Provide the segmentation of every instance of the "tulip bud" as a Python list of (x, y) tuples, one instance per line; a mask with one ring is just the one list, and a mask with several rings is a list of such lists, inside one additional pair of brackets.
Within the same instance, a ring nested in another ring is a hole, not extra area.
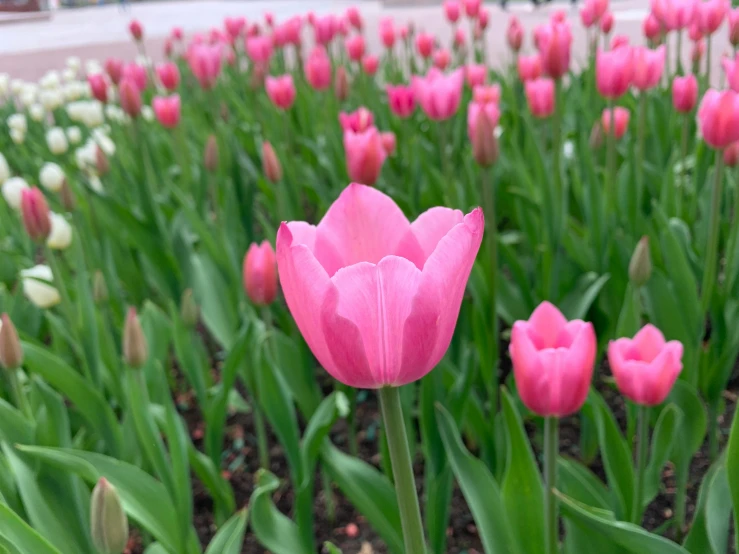
[(498, 147), (497, 140), (494, 134), (494, 125), (484, 109), (479, 111), (472, 139), (473, 152), (474, 158), (479, 165), (483, 167), (487, 167), (493, 164), (497, 160), (499, 152)]
[(396, 135), (391, 132), (384, 132), (380, 134), (383, 146), (388, 156), (393, 155), (396, 149)]
[(649, 240), (647, 236), (643, 236), (637, 244), (629, 264), (629, 279), (635, 286), (640, 287), (646, 284), (650, 279), (652, 271), (652, 267), (649, 248)]
[(135, 118), (141, 113), (142, 105), (140, 90), (134, 81), (130, 78), (124, 77), (119, 86), (120, 103), (121, 107), (130, 117)]
[(0, 366), (8, 370), (13, 370), (21, 366), (23, 359), (23, 352), (17, 332), (15, 327), (7, 313), (3, 313), (0, 317)]
[(59, 192), (62, 205), (66, 211), (70, 212), (74, 210), (75, 206), (75, 201), (73, 193), (68, 183), (65, 179)]
[(128, 521), (116, 489), (105, 478), (101, 478), (93, 489), (90, 506), (91, 510), (90, 531), (95, 548), (103, 554), (121, 554), (125, 548), (129, 537)]
[(181, 304), (181, 317), (184, 323), (189, 327), (193, 327), (197, 324), (199, 317), (199, 309), (195, 301), (192, 289), (186, 289), (182, 295)]
[(218, 167), (218, 147), (215, 135), (209, 135), (204, 152), (204, 165), (206, 170), (210, 172), (215, 172)]
[(36, 186), (23, 191), (21, 195), (21, 209), (24, 226), (29, 236), (34, 240), (45, 240), (48, 236), (51, 230), (51, 223), (48, 205), (42, 192)]
[(599, 121), (594, 124), (591, 132), (589, 140), (589, 146), (591, 150), (598, 150), (603, 147), (604, 139), (604, 133), (602, 125), (600, 121)]
[(123, 336), (123, 357), (126, 364), (130, 367), (135, 369), (140, 368), (146, 363), (148, 356), (148, 348), (146, 339), (138, 317), (134, 307), (130, 307), (126, 319)]
[(138, 20), (132, 20), (129, 25), (129, 30), (132, 37), (135, 41), (141, 41), (143, 36), (143, 28), (141, 24)]
[(96, 164), (96, 168), (98, 176), (105, 176), (109, 171), (110, 167), (108, 159), (104, 151), (97, 145), (95, 152)]
[(105, 278), (102, 272), (99, 270), (94, 273), (93, 280), (93, 297), (94, 301), (98, 304), (106, 302), (108, 300), (109, 294)]
[(275, 253), (269, 241), (263, 241), (260, 246), (252, 242), (243, 261), (243, 273), (244, 287), (251, 301), (258, 305), (267, 305), (272, 303), (276, 297), (278, 276)]
[(336, 70), (335, 77), (335, 82), (334, 87), (336, 98), (341, 102), (345, 101), (348, 96), (349, 92), (349, 87), (348, 80), (345, 68), (343, 66), (339, 66)]
[(266, 177), (270, 182), (275, 183), (279, 182), (282, 178), (282, 169), (278, 158), (271, 144), (267, 141), (264, 141), (262, 149), (263, 170)]

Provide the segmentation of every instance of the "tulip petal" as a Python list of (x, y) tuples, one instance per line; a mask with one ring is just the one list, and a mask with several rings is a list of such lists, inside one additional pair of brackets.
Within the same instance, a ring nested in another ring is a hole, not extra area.
[(568, 323), (569, 327), (575, 327), (579, 328), (573, 332), (572, 342), (567, 351), (563, 376), (562, 377), (567, 385), (562, 392), (562, 403), (563, 415), (574, 413), (581, 408), (587, 397), (591, 382), (596, 358), (597, 342), (594, 329), (591, 323), (576, 320)]
[(548, 406), (548, 395), (536, 392), (541, 388), (536, 384), (546, 378), (547, 372), (541, 370), (539, 353), (532, 341), (528, 328), (529, 323), (525, 321), (516, 321), (513, 326), (511, 340), (509, 348), (514, 372), (516, 387), (523, 403), (530, 410), (538, 414), (546, 413)]
[(374, 188), (354, 183), (348, 186), (330, 208), (318, 226), (316, 240), (315, 253), (330, 277), (341, 268), (362, 262), (378, 263), (382, 258), (395, 252), (398, 244), (411, 226), (404, 214), (391, 198)]
[[(462, 211), (443, 207), (434, 207), (421, 214), (410, 226), (410, 231), (402, 240), (397, 250), (397, 254), (413, 261), (421, 270), (426, 260), (434, 251), (442, 238), (456, 225), (464, 221), (464, 215)], [(424, 256), (419, 264), (412, 257), (416, 251), (415, 243), (419, 244)]]
[[(331, 280), (338, 294), (330, 293), (322, 309), (322, 322), (328, 345), (336, 365), (346, 364), (340, 368), (354, 382), (372, 383), (362, 385), (377, 387), (396, 384), (403, 365), (404, 351), (404, 331), (421, 278), (421, 272), (408, 260), (395, 256), (387, 256), (376, 265), (365, 262), (353, 265), (338, 271)], [(409, 356), (414, 362), (419, 356)], [(357, 345), (357, 336), (361, 342)]]
[(567, 321), (563, 314), (550, 302), (544, 301), (534, 311), (529, 319), (529, 332), (532, 333), (532, 339), (538, 349), (551, 348), (558, 346), (557, 342), (566, 326)]
[(439, 298), (439, 315), (437, 341), (429, 361), (431, 367), (435, 366), (446, 353), (454, 331), (467, 281), (482, 241), (484, 226), (484, 217), (481, 209), (477, 208), (465, 216), (464, 221), (453, 227), (439, 242), (436, 248), (426, 261), (422, 274), (422, 278), (417, 294), (431, 298)]
[(639, 360), (649, 363), (652, 362), (663, 349), (665, 345), (665, 340), (661, 331), (651, 324), (647, 324), (636, 334), (631, 342), (631, 346), (638, 352)]

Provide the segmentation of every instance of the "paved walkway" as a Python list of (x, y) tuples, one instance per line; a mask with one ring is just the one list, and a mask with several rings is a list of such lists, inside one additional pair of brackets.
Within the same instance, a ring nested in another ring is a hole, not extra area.
[[(102, 60), (110, 56), (135, 57), (136, 50), (128, 35), (127, 24), (134, 17), (142, 21), (146, 35), (146, 43), (149, 54), (156, 59), (161, 59), (165, 37), (173, 26), (181, 26), (187, 35), (221, 25), (224, 17), (242, 15), (250, 19), (260, 19), (264, 11), (272, 11), (278, 21), (313, 10), (316, 14), (341, 13), (350, 5), (358, 5), (365, 18), (369, 50), (380, 52), (378, 26), (381, 18), (388, 16), (400, 22), (413, 21), (416, 27), (433, 33), (448, 45), (452, 34), (450, 27), (443, 17), (440, 5), (389, 7), (379, 0), (194, 0), (188, 1), (178, 0), (165, 2), (132, 4), (129, 11), (122, 11), (114, 5), (56, 11), (50, 19), (0, 25), (0, 71), (25, 79), (37, 79), (50, 69), (60, 68), (69, 55)], [(575, 59), (582, 58), (585, 51), (585, 33), (580, 24), (577, 12), (571, 9), (569, 2), (552, 3), (535, 11), (530, 4), (512, 4), (509, 12), (502, 12), (496, 3), (487, 2), (491, 12), (490, 27), (487, 33), (489, 59), (492, 65), (499, 65), (510, 58), (505, 43), (505, 29), (510, 13), (515, 13), (529, 32), (537, 24), (546, 21), (555, 9), (567, 9), (574, 21)], [(616, 21), (615, 32), (629, 36), (633, 43), (642, 44), (641, 24), (647, 12), (647, 0), (611, 0)], [(718, 66), (720, 54), (728, 51), (725, 25), (714, 40), (714, 65)], [(527, 33), (525, 51), (532, 50), (531, 35)], [(684, 60), (688, 59), (690, 46), (685, 39)]]

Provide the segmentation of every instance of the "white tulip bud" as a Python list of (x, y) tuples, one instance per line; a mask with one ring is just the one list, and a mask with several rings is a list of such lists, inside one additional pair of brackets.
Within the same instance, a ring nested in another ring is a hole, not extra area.
[(0, 153), (0, 184), (4, 183), (10, 176), (10, 170), (6, 159), (2, 153)]
[(29, 114), (32, 120), (39, 122), (42, 121), (45, 115), (45, 111), (44, 107), (40, 104), (32, 104), (29, 109)]
[(59, 303), (61, 299), (58, 290), (51, 285), (53, 282), (53, 274), (51, 268), (45, 265), (38, 265), (20, 272), (22, 280), (23, 293), (33, 304), (40, 308), (46, 309), (54, 306)]
[(47, 145), (52, 153), (57, 155), (64, 154), (68, 149), (68, 144), (66, 136), (63, 129), (59, 127), (53, 127), (47, 131), (46, 136)]
[(70, 68), (65, 68), (62, 72), (62, 79), (66, 82), (74, 81), (77, 77), (77, 73), (74, 69)]
[(151, 106), (142, 106), (141, 110), (141, 114), (144, 119), (145, 120), (149, 122), (154, 120), (154, 112)]
[(51, 229), (47, 239), (46, 243), (49, 248), (60, 250), (66, 249), (72, 243), (72, 227), (63, 215), (50, 212), (49, 216), (51, 224)]
[(22, 177), (12, 177), (5, 180), (2, 186), (2, 195), (9, 206), (16, 210), (20, 210), (22, 191), (30, 187)]
[(10, 90), (10, 76), (6, 73), (0, 73), (0, 95), (6, 96)]
[(11, 82), (10, 87), (11, 91), (14, 95), (18, 95), (22, 89), (24, 84), (22, 80), (20, 79), (13, 79)]
[(62, 169), (58, 164), (51, 162), (47, 162), (42, 167), (40, 171), (39, 178), (40, 184), (47, 190), (54, 192), (58, 192), (62, 187), (65, 179), (65, 175)]
[(17, 129), (11, 129), (10, 134), (11, 139), (15, 144), (22, 145), (25, 140), (25, 132), (21, 130)]
[(21, 113), (15, 113), (8, 117), (7, 121), (8, 127), (12, 130), (17, 130), (25, 134), (27, 131), (27, 121), (25, 115)]
[(81, 65), (81, 61), (79, 57), (75, 56), (71, 56), (66, 59), (66, 66), (70, 69), (77, 71), (80, 69)]
[(71, 144), (75, 145), (80, 143), (82, 138), (82, 134), (80, 128), (76, 126), (71, 126), (66, 129), (67, 138)]

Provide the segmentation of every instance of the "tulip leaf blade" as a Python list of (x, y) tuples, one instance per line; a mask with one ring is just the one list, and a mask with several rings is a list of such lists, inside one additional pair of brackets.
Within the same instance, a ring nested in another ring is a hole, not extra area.
[(248, 510), (244, 507), (231, 517), (218, 531), (209, 544), (204, 554), (239, 554), (241, 551), (248, 519)]
[(0, 537), (3, 537), (21, 552), (37, 554), (60, 554), (62, 553), (44, 538), (30, 526), (8, 506), (0, 501)]
[(722, 554), (728, 551), (728, 544), (730, 525), (730, 516), (732, 509), (732, 501), (731, 490), (729, 486), (726, 464), (726, 456), (722, 455), (711, 467), (703, 479), (699, 492), (696, 510), (689, 532), (683, 544), (686, 549), (694, 554)]

